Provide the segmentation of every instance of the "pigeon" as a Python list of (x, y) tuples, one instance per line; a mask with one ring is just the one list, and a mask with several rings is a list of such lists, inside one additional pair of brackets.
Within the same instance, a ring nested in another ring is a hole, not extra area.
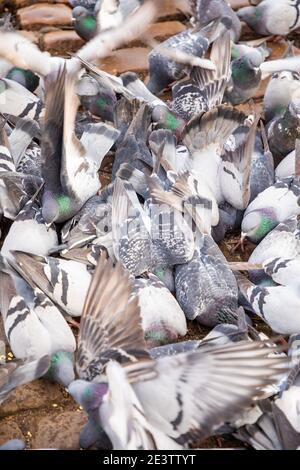
[(282, 117), (275, 118), (269, 123), (267, 132), (270, 149), (273, 154), (275, 159), (280, 160), (289, 154), (295, 147), (295, 142), (300, 136), (300, 122), (299, 118), (300, 108), (300, 99), (291, 101), (291, 102)]
[(119, 132), (110, 126), (101, 124), (100, 126), (94, 125), (87, 129), (79, 141), (74, 134), (74, 125), (78, 102), (75, 96), (75, 89), (74, 80), (66, 76), (66, 69), (62, 68), (57, 74), (47, 89), (46, 95), (44, 132), (41, 144), (42, 156), (44, 162), (43, 169), (43, 177), (45, 184), (42, 199), (42, 214), (46, 224), (50, 226), (54, 223), (64, 222), (73, 217), (89, 198), (96, 194), (100, 187), (100, 182), (97, 173), (104, 157), (117, 139)]
[[(283, 368), (285, 358), (266, 356), (275, 349), (267, 346), (262, 342), (242, 342), (235, 345), (216, 346), (176, 356), (151, 360), (145, 349), (137, 300), (130, 297), (130, 284), (128, 275), (118, 264), (115, 268), (104, 256), (100, 258), (86, 302), (83, 314), (76, 365), (80, 379), (70, 384), (68, 390), (75, 399), (106, 433), (115, 449), (182, 449), (191, 443), (204, 438), (212, 433), (213, 429), (226, 421), (235, 414), (237, 410), (248, 405), (259, 393), (259, 389), (279, 375)], [(205, 386), (208, 392), (202, 395), (201, 406), (197, 405), (195, 390)], [(116, 331), (122, 331), (122, 337), (113, 335), (117, 323), (123, 324)], [(91, 337), (90, 330), (94, 331), (97, 324), (97, 335)], [(232, 377), (233, 362), (235, 372), (233, 381)], [(195, 375), (195, 368), (202, 372)], [(95, 344), (102, 345), (97, 347), (95, 357)], [(158, 389), (160, 398), (158, 404), (157, 397)], [(251, 367), (252, 360), (255, 367)]]
[(84, 245), (88, 242), (98, 237), (104, 236), (106, 234), (111, 232), (112, 228), (111, 215), (112, 217), (112, 208), (111, 203), (105, 201), (103, 197), (96, 195), (89, 199), (78, 213), (69, 221), (65, 224), (61, 231), (62, 243), (67, 245), (68, 250)]
[(226, 0), (190, 0), (192, 11), (193, 16), (192, 20), (195, 25), (203, 25), (209, 23), (209, 22), (218, 18), (229, 18), (232, 22), (230, 30), (231, 37), (234, 42), (238, 42), (241, 34), (241, 24), (239, 19), (236, 13), (232, 9), (228, 1)]
[(20, 386), (35, 380), (41, 377), (46, 373), (49, 368), (50, 362), (50, 356), (45, 356), (38, 359), (25, 361), (19, 360), (15, 361), (11, 361), (5, 364), (0, 365), (0, 404), (6, 399), (11, 391)]
[(210, 23), (202, 29), (188, 29), (168, 39), (154, 49), (149, 55), (149, 69), (150, 79), (147, 86), (151, 93), (158, 94), (166, 88), (173, 82), (183, 78), (185, 74), (185, 70), (187, 66), (169, 59), (159, 51), (163, 49), (167, 50), (169, 49), (182, 52), (197, 57), (203, 57), (210, 45), (219, 35), (222, 31), (226, 31), (226, 27), (221, 21), (215, 21)]
[[(30, 157), (32, 151), (33, 154), (36, 148), (40, 149), (39, 145), (35, 141), (40, 139), (40, 128), (37, 122), (31, 119), (25, 118), (17, 120), (16, 124), (8, 138), (11, 153), (17, 172), (34, 175), (41, 177), (41, 172), (38, 168), (36, 171), (28, 171), (28, 167), (26, 163)], [(33, 166), (40, 166), (39, 159), (39, 153), (35, 159), (33, 156), (34, 162)]]
[(275, 175), (276, 179), (281, 180), (295, 175), (295, 150), (291, 152), (284, 158), (281, 161), (277, 166), (275, 171)]
[(122, 74), (121, 73), (120, 77), (124, 86), (132, 96), (127, 96), (127, 98), (132, 100), (134, 98), (141, 100), (146, 102), (154, 107), (160, 105), (167, 108), (167, 104), (155, 95), (149, 91), (149, 90), (142, 80), (139, 78), (138, 74), (131, 72), (126, 72)]
[(264, 0), (256, 6), (252, 6), (241, 8), (237, 13), (239, 19), (245, 23), (258, 34), (267, 36), (272, 35), (280, 35), (284, 36), (289, 34), (292, 31), (298, 28), (300, 24), (300, 4), (298, 0), (278, 0), (275, 2), (272, 0)]
[(250, 195), (250, 190), (249, 181), (251, 166), (251, 161), (255, 139), (257, 120), (253, 125), (250, 130), (244, 145), (240, 146), (237, 150), (229, 151), (221, 155), (224, 144), (233, 132), (244, 123), (245, 117), (243, 114), (231, 107), (220, 105), (206, 113), (198, 115), (190, 121), (186, 127), (183, 138), (184, 143), (190, 152), (192, 160), (192, 168), (197, 177), (200, 182), (205, 182), (213, 193), (218, 204), (227, 201), (234, 207), (238, 209), (245, 209), (248, 203)]
[(244, 216), (242, 223), (242, 241), (246, 238), (257, 244), (273, 229), (280, 223), (291, 217), (300, 213), (298, 202), (299, 193), (298, 166), (297, 162), (299, 153), (299, 140), (296, 143), (297, 154), (295, 176), (276, 181), (275, 183), (257, 196), (250, 204), (246, 210)]
[(269, 122), (276, 117), (282, 117), (286, 111), (289, 105), (294, 99), (298, 99), (300, 95), (300, 73), (288, 70), (273, 74), (266, 89), (263, 102), (264, 114), (266, 122)]
[(118, 145), (112, 169), (112, 177), (114, 178), (122, 163), (130, 163), (135, 167), (143, 171), (146, 166), (153, 167), (153, 160), (147, 145), (148, 132), (151, 122), (151, 109), (148, 104), (142, 104), (132, 121), (126, 133), (122, 142)]
[(235, 278), (227, 264), (225, 257), (209, 235), (203, 235), (203, 245), (196, 249), (192, 260), (188, 263), (176, 266), (175, 271), (175, 279), (176, 297), (179, 304), (190, 321), (196, 319), (203, 325), (213, 327), (220, 323), (235, 323), (238, 306), (238, 290)]
[(47, 228), (42, 216), (42, 211), (36, 201), (30, 200), (19, 213), (9, 230), (1, 249), (1, 254), (7, 258), (11, 258), (11, 250), (17, 250), (40, 255), (45, 255), (58, 244), (58, 239), (56, 230), (53, 227)]
[(252, 424), (243, 427), (237, 430), (235, 434), (237, 438), (251, 445), (254, 449), (261, 450), (295, 450), (299, 448), (300, 444), (299, 411), (299, 399), (300, 387), (299, 378), (298, 376), (290, 388), (284, 390), (281, 396), (277, 397), (273, 400), (265, 400), (260, 404), (261, 414), (258, 420)]
[(145, 332), (145, 337), (148, 347), (158, 346), (162, 344), (166, 344), (177, 340), (178, 336), (185, 336), (187, 332), (187, 327), (185, 315), (174, 297), (162, 282), (153, 274), (149, 274), (149, 279), (136, 279), (134, 286), (138, 296), (142, 325)]
[(260, 67), (264, 60), (264, 56), (254, 48), (250, 48), (249, 52), (245, 52), (242, 56), (235, 59), (231, 62), (231, 77), (225, 93), (225, 100), (233, 105), (237, 105), (245, 102), (254, 96), (260, 85), (262, 77), (262, 73)]
[(70, 260), (66, 260), (47, 256), (39, 256), (21, 252), (16, 252), (12, 251), (16, 265), (22, 276), (31, 284), (36, 286), (67, 314), (75, 317), (81, 315), (85, 298), (91, 279), (91, 275), (87, 268), (84, 264)]
[(42, 115), (43, 105), (40, 99), (16, 81), (6, 78), (0, 78), (0, 112), (3, 114), (8, 114), (20, 118), (28, 118), (38, 120)]
[[(286, 335), (291, 335), (299, 332), (300, 324), (300, 315), (298, 315), (300, 299), (299, 299), (297, 279), (295, 282), (291, 276), (298, 275), (299, 265), (299, 260), (289, 260), (281, 258), (270, 259), (265, 261), (262, 266), (266, 274), (277, 284), (269, 286), (258, 286), (254, 284), (242, 274), (236, 275), (239, 288), (242, 294), (250, 304), (254, 312), (271, 327), (274, 332)], [(247, 263), (237, 263), (236, 268), (241, 270), (249, 268)]]
[(258, 265), (257, 269), (254, 269), (249, 272), (249, 278), (254, 284), (264, 286), (275, 285), (275, 284), (271, 277), (267, 275), (260, 265), (266, 261), (266, 260), (278, 257), (286, 257), (289, 259), (298, 259), (300, 252), (299, 233), (297, 217), (293, 216), (280, 224), (267, 235), (256, 247), (250, 256), (248, 262), (252, 265)]
[[(261, 132), (256, 132), (255, 138), (254, 149), (253, 149), (250, 173), (250, 197), (249, 202), (256, 198), (260, 193), (272, 185), (275, 181), (274, 168), (274, 159), (270, 150), (265, 130), (261, 122), (260, 129), (261, 127)], [(224, 145), (224, 152), (235, 150), (244, 144), (249, 132), (249, 126), (240, 126), (233, 134)]]
[(115, 257), (134, 275), (139, 275), (150, 270), (173, 266), (177, 264), (185, 263), (192, 258), (194, 249), (194, 234), (190, 223), (180, 213), (165, 205), (161, 206), (157, 204), (150, 205), (149, 210), (145, 211), (140, 204), (138, 198), (131, 185), (118, 178), (115, 182), (115, 186), (112, 205), (112, 220), (114, 251)]
[(12, 67), (9, 71), (5, 77), (6, 79), (13, 80), (17, 82), (33, 93), (35, 92), (39, 85), (40, 80), (38, 76), (29, 70), (25, 70), (21, 68), (17, 67)]
[(81, 77), (76, 90), (77, 94), (80, 98), (81, 103), (84, 109), (88, 111), (95, 116), (102, 118), (103, 121), (114, 122), (114, 108), (117, 102), (116, 94), (112, 89), (102, 85), (101, 80), (97, 79), (94, 75), (86, 74)]
[(152, 359), (155, 359), (168, 356), (174, 356), (178, 354), (184, 353), (196, 350), (202, 347), (204, 344), (213, 346), (217, 344), (222, 345), (239, 341), (245, 339), (245, 334), (239, 330), (239, 326), (231, 324), (221, 324), (214, 327), (209, 334), (205, 336), (202, 340), (188, 340), (155, 347), (150, 349), (150, 355)]
[(18, 276), (3, 269), (0, 274), (1, 280), (1, 290), (0, 294), (1, 310), (6, 335), (13, 353), (16, 358), (27, 360), (29, 358), (38, 359), (44, 356), (50, 356), (50, 364), (47, 373), (48, 377), (66, 386), (74, 379), (73, 366), (73, 356), (76, 346), (74, 335), (62, 315), (54, 304), (37, 288), (31, 289), (29, 285)]
[(86, 41), (93, 39), (99, 33), (97, 18), (95, 14), (92, 10), (89, 10), (82, 6), (76, 6), (72, 11), (72, 16), (74, 29), (79, 36)]
[(222, 103), (225, 88), (229, 79), (230, 57), (230, 36), (228, 31), (217, 39), (213, 44), (210, 57), (211, 61), (216, 64), (216, 70), (214, 71), (203, 69), (200, 67), (195, 67), (191, 70), (190, 77), (181, 80), (175, 83), (172, 88), (172, 109), (183, 118), (187, 122), (194, 116), (199, 114), (204, 111), (207, 111)]

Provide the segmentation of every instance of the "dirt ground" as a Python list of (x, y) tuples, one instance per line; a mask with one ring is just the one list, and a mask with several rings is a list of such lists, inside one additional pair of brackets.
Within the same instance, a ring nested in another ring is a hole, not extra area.
[[(19, 438), (25, 440), (28, 449), (47, 448), (53, 448), (74, 449), (78, 448), (79, 433), (86, 420), (85, 414), (64, 389), (43, 379), (17, 389), (0, 407), (0, 445), (8, 439)], [(141, 74), (144, 79), (147, 75), (147, 49), (138, 41), (117, 52), (112, 59), (105, 60), (105, 69), (118, 73), (127, 70), (133, 70)], [(169, 6), (159, 20), (156, 29), (160, 34), (159, 40), (164, 39), (187, 23), (186, 14), (173, 9), (172, 2), (166, 2)], [(223, 241), (220, 246), (227, 259), (231, 261), (248, 260), (253, 247), (248, 245), (244, 253), (239, 250), (232, 254), (232, 248), (239, 238), (239, 234), (233, 234)], [(244, 444), (229, 436), (224, 436), (219, 438), (211, 438), (201, 443), (195, 443), (195, 447), (212, 448), (245, 448)], [(59, 34), (72, 31), (70, 25), (48, 28), (37, 28), (28, 26), (26, 34), (32, 29), (39, 45), (47, 44), (45, 35), (55, 32)], [(188, 322), (188, 334), (182, 340), (203, 338), (209, 330), (194, 322)], [(267, 44), (272, 50), (272, 58), (281, 57), (288, 45), (287, 40), (281, 40), (277, 42), (271, 41)], [(110, 157), (105, 160), (100, 173), (101, 184), (107, 184), (110, 180), (110, 175), (112, 159)], [(14, 17), (18, 28), (22, 27), (18, 18), (18, 12), (17, 5), (28, 5), (31, 0), (12, 0)], [(261, 105), (266, 83), (262, 84), (254, 99), (254, 106), (256, 111), (261, 111)], [(242, 40), (250, 40), (256, 38), (251, 31), (244, 27)], [(256, 317), (253, 324), (261, 331), (269, 332), (268, 328)], [(68, 44), (69, 50), (76, 49), (80, 41), (72, 36), (72, 41)], [(60, 40), (56, 49), (51, 42), (51, 52), (62, 54)], [(299, 46), (300, 42), (298, 33), (293, 33), (290, 39), (295, 41), (295, 47)], [(239, 107), (247, 113), (253, 111), (253, 105), (246, 104)], [(135, 61), (132, 61), (130, 50), (134, 47)], [(0, 326), (0, 339), (5, 335)], [(11, 355), (7, 358), (12, 359)]]

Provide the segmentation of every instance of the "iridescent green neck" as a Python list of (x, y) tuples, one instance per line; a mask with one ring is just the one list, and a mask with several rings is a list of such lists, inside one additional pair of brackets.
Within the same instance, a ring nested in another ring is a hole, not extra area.
[(87, 30), (89, 31), (93, 31), (97, 25), (97, 22), (95, 18), (91, 16), (86, 16), (82, 21), (82, 27)]
[(101, 109), (99, 110), (104, 110), (107, 104), (106, 99), (104, 97), (100, 96), (101, 97), (98, 97), (96, 102), (97, 106)]
[(179, 126), (179, 122), (177, 118), (173, 115), (170, 113), (168, 113), (166, 117), (165, 123), (167, 128), (172, 131), (176, 131), (177, 130)]
[(60, 213), (64, 215), (68, 213), (70, 211), (71, 207), (71, 199), (69, 196), (63, 195), (61, 195), (56, 198), (59, 208)]
[(276, 227), (277, 223), (272, 219), (268, 217), (264, 216), (263, 215), (259, 226), (255, 234), (255, 236), (259, 239), (261, 239), (265, 237), (272, 229)]

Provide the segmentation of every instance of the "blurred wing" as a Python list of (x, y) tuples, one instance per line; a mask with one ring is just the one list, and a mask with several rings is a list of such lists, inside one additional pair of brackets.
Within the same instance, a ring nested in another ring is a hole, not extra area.
[(244, 407), (250, 405), (253, 399), (259, 397), (263, 387), (276, 381), (277, 377), (286, 371), (286, 359), (272, 354), (276, 352), (276, 348), (270, 348), (263, 342), (247, 342), (214, 347), (206, 346), (194, 352), (158, 359), (155, 364), (146, 365), (142, 363), (126, 366), (127, 375), (136, 393), (151, 424), (165, 432), (170, 437), (183, 446), (206, 437), (218, 426), (232, 418)]
[(99, 374), (107, 362), (112, 358), (121, 362), (135, 361), (139, 358), (148, 357), (145, 343), (137, 297), (132, 297), (132, 287), (129, 274), (120, 264), (114, 266), (110, 260), (106, 259), (106, 255), (102, 254), (100, 258), (88, 292), (81, 321), (79, 344), (76, 364), (78, 373), (82, 379), (91, 380)]

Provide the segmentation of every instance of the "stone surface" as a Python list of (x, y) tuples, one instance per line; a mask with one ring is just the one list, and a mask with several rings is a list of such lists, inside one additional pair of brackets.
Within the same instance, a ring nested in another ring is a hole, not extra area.
[(14, 420), (6, 420), (5, 422), (0, 419), (0, 446), (9, 440), (14, 439), (23, 439), (23, 435), (21, 430), (18, 425)]
[(59, 386), (43, 379), (42, 379), (18, 388), (11, 393), (8, 398), (1, 404), (0, 411), (0, 417), (12, 415), (24, 410), (32, 410), (50, 406), (50, 405), (62, 399), (62, 393)]
[(177, 34), (185, 30), (186, 26), (182, 23), (178, 21), (164, 21), (166, 22), (155, 23), (148, 28), (148, 32), (155, 40), (162, 41), (173, 35)]
[(161, 19), (168, 18), (172, 18), (180, 16), (182, 16), (182, 13), (186, 13), (190, 12), (189, 1), (187, 0), (163, 0), (159, 12), (159, 18)]
[(34, 5), (19, 9), (17, 15), (17, 17), (21, 27), (25, 29), (37, 29), (43, 26), (55, 26), (59, 27), (64, 26), (71, 26), (72, 22), (72, 11), (70, 7), (66, 5), (60, 4), (39, 3), (39, 4)]
[[(14, 5), (16, 8), (20, 8), (30, 6), (39, 3), (41, 3), (41, 0), (12, 0)], [(57, 3), (57, 4), (61, 3), (69, 5), (69, 1), (67, 0), (43, 0), (44, 3), (49, 3), (53, 4)]]
[(140, 72), (145, 72), (148, 68), (148, 60), (149, 48), (135, 47), (134, 48), (122, 49), (116, 51), (110, 56), (102, 61), (99, 65), (102, 69), (110, 73), (115, 74), (120, 74), (127, 71)]
[(37, 44), (39, 44), (40, 36), (39, 32), (35, 31), (31, 31), (22, 30), (18, 31), (16, 31), (20, 34), (31, 41)]
[(231, 6), (234, 10), (238, 10), (238, 9), (249, 5), (250, 4), (248, 0), (229, 0), (229, 2)]
[(79, 449), (79, 436), (81, 431), (87, 420), (85, 413), (81, 411), (72, 411), (61, 413), (55, 416), (41, 418), (37, 424), (37, 427), (34, 431), (33, 438), (31, 442), (31, 447), (37, 449), (53, 448), (66, 450)]
[(55, 31), (47, 33), (43, 36), (43, 42), (42, 40), (43, 49), (47, 51), (52, 52), (60, 53), (64, 55), (68, 52), (75, 52), (86, 43), (81, 39), (75, 31), (71, 30), (58, 30), (60, 31)]

